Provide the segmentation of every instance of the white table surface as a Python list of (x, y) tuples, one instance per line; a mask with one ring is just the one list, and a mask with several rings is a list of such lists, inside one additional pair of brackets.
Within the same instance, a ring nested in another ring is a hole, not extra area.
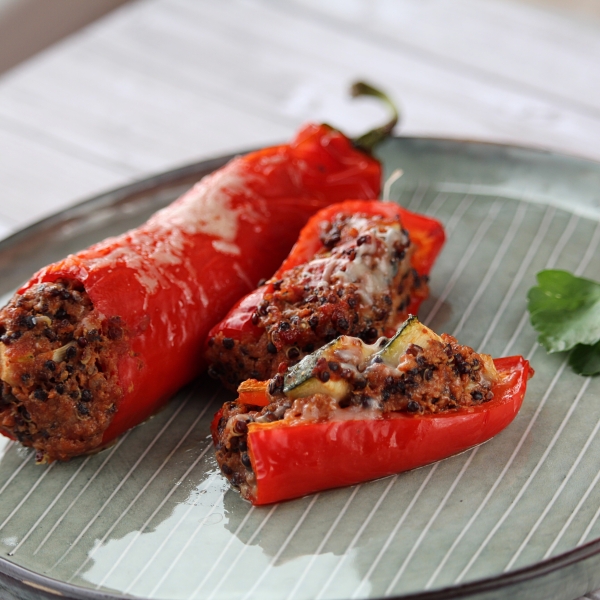
[[(492, 140), (552, 149), (600, 160), (600, 22), (573, 17), (532, 5), (494, 0), (139, 0), (123, 7), (0, 77), (0, 237), (90, 196), (164, 170), (205, 158), (285, 140), (306, 120), (326, 121), (353, 135), (384, 118), (385, 112), (371, 100), (351, 101), (345, 92), (351, 82), (361, 77), (386, 89), (402, 105), (404, 134)], [(587, 596), (600, 600), (600, 592)]]

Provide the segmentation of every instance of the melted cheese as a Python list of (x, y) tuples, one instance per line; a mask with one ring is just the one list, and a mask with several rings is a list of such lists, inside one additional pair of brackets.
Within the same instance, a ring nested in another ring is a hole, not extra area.
[[(132, 269), (136, 278), (148, 295), (155, 294), (159, 289), (175, 285), (182, 290), (185, 302), (193, 304), (195, 296), (189, 282), (198, 280), (198, 274), (187, 256), (187, 249), (193, 236), (202, 234), (215, 238), (211, 245), (217, 252), (238, 257), (241, 253), (239, 246), (234, 243), (238, 235), (241, 214), (252, 223), (258, 221), (265, 212), (260, 210), (261, 201), (252, 202), (259, 209), (251, 209), (248, 202), (240, 201), (249, 198), (256, 200), (250, 184), (256, 176), (247, 174), (242, 163), (235, 161), (206, 177), (171, 205), (158, 212), (144, 225), (117, 238), (111, 238), (91, 248), (86, 257), (88, 270), (109, 269), (118, 265), (123, 265)], [(206, 306), (206, 295), (200, 299)], [(238, 200), (234, 206), (234, 199)]]
[[(356, 245), (355, 239), (337, 246), (330, 256), (316, 258), (309, 262), (304, 269), (303, 283), (318, 289), (325, 289), (337, 283), (345, 284), (356, 284), (362, 302), (367, 305), (373, 303), (375, 295), (386, 293), (397, 272), (397, 262), (394, 258), (395, 248), (406, 244), (409, 240), (399, 224), (387, 226), (381, 231), (379, 225), (374, 225), (365, 217), (356, 216), (349, 220), (349, 224), (357, 230), (359, 236), (370, 235), (371, 241), (355, 247), (355, 254), (352, 261), (346, 252)], [(408, 261), (404, 261), (403, 269), (408, 269)]]

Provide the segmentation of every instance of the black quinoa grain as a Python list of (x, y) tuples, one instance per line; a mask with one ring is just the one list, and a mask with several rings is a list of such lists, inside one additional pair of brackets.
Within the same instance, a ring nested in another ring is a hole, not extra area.
[(370, 344), (376, 340), (378, 336), (378, 332), (375, 327), (371, 327), (361, 332), (359, 336), (365, 343)]
[(321, 236), (321, 240), (324, 246), (330, 249), (340, 242), (341, 238), (341, 233), (336, 227), (332, 227), (329, 231), (322, 234)]
[(356, 242), (357, 246), (361, 246), (366, 243), (370, 243), (372, 238), (369, 234), (364, 234), (357, 238)]
[(318, 373), (318, 377), (322, 382), (326, 382), (329, 381), (330, 377), (330, 375), (329, 371), (322, 371)]
[(220, 467), (222, 472), (227, 476), (231, 476), (233, 474), (233, 470), (225, 463), (223, 463)]
[(354, 381), (353, 383), (354, 389), (359, 390), (365, 389), (367, 385), (367, 381), (365, 378), (361, 377), (357, 377)]
[(342, 318), (337, 319), (337, 323), (336, 323), (338, 330), (344, 332), (348, 330), (349, 329), (349, 325), (348, 320), (344, 317), (340, 317)]
[(57, 340), (57, 336), (54, 332), (54, 331), (49, 328), (45, 328), (43, 332), (43, 335), (51, 342), (53, 342)]
[(57, 394), (61, 395), (64, 394), (65, 390), (65, 386), (62, 384), (57, 384), (55, 389), (56, 389)]
[(412, 413), (417, 412), (421, 409), (419, 403), (413, 400), (410, 400), (407, 405), (407, 411)]
[(234, 424), (233, 428), (236, 433), (242, 434), (246, 434), (248, 431), (248, 427), (246, 421), (241, 419), (237, 419)]
[(26, 383), (31, 379), (31, 375), (28, 373), (23, 373), (21, 376), (21, 381), (24, 383)]
[(58, 319), (62, 320), (67, 318), (68, 316), (68, 314), (65, 309), (61, 307), (56, 312), (54, 316)]
[(235, 343), (233, 339), (228, 337), (226, 337), (222, 339), (222, 344), (225, 349), (230, 350), (234, 348)]
[(300, 350), (296, 347), (292, 347), (287, 350), (286, 354), (289, 360), (296, 360), (300, 355)]
[(267, 351), (271, 354), (275, 354), (277, 353), (277, 349), (275, 345), (271, 342), (268, 342), (267, 347)]
[(283, 321), (279, 323), (279, 330), (282, 331), (286, 331), (290, 330), (291, 326), (289, 322)]
[(90, 402), (93, 398), (92, 392), (88, 389), (85, 389), (81, 391), (81, 400), (85, 402)]
[(477, 401), (481, 401), (483, 398), (483, 394), (479, 391), (476, 390), (476, 391), (471, 392), (471, 397), (472, 395), (473, 400)]
[(329, 369), (334, 372), (337, 372), (340, 368), (340, 366), (338, 362), (334, 361), (329, 361), (328, 364)]
[(48, 399), (48, 395), (46, 391), (41, 388), (37, 388), (34, 392), (33, 394), (35, 399), (42, 401), (46, 401)]
[(24, 317), (23, 322), (24, 320), (24, 326), (31, 330), (32, 329), (36, 326), (37, 322), (34, 316), (29, 315), (29, 316)]
[(56, 363), (52, 360), (47, 360), (44, 364), (45, 368), (52, 372), (56, 371)]
[(89, 415), (89, 408), (84, 404), (80, 402), (80, 403), (77, 404), (77, 408), (78, 412), (82, 415), (87, 416)]
[(252, 466), (251, 461), (247, 452), (242, 452), (240, 457), (242, 463), (246, 468), (251, 470)]
[(77, 351), (75, 347), (74, 346), (70, 346), (66, 351), (65, 353), (65, 357), (68, 361), (69, 360), (75, 357), (77, 353)]

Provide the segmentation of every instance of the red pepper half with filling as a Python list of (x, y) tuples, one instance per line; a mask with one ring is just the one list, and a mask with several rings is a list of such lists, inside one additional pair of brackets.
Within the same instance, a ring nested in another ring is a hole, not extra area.
[(532, 371), (527, 360), (519, 356), (495, 359), (461, 345), (450, 335), (438, 336), (411, 316), (393, 339), (382, 339), (369, 347), (359, 339), (342, 336), (304, 360), (284, 375), (279, 374), (268, 382), (248, 381), (241, 385), (237, 401), (224, 404), (212, 423), (212, 434), (221, 471), (253, 504), (268, 504), (332, 488), (356, 484), (413, 469), (448, 457), (489, 440), (507, 426), (519, 412)]
[(203, 348), (207, 334), (240, 297), (277, 268), (297, 238), (299, 230), (316, 210), (350, 196), (368, 199), (379, 195), (381, 170), (379, 162), (337, 130), (325, 125), (306, 125), (291, 143), (269, 148), (239, 157), (206, 178), (139, 228), (106, 240), (41, 270), (22, 286), (0, 314), (0, 432), (38, 450), (38, 461), (62, 460), (100, 448), (128, 429), (148, 418), (178, 389), (204, 369)]
[(382, 335), (392, 336), (408, 315), (416, 313), (421, 303), (428, 295), (428, 275), (445, 239), (443, 227), (438, 220), (411, 212), (392, 203), (354, 200), (330, 206), (321, 210), (307, 223), (290, 254), (267, 283), (238, 302), (222, 322), (209, 332), (207, 353), (210, 374), (221, 379), (228, 388), (235, 389), (245, 379), (268, 379), (281, 368), (295, 364), (308, 354), (340, 335), (355, 336), (370, 344)]

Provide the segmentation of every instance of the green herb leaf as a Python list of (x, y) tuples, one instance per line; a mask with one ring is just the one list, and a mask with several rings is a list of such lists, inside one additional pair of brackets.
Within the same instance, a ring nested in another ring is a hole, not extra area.
[(579, 344), (574, 347), (569, 357), (569, 364), (576, 373), (586, 376), (591, 376), (600, 374), (600, 342), (595, 343), (597, 344), (591, 345)]
[[(545, 270), (537, 274), (538, 286), (530, 289), (528, 295), (528, 307), (532, 325), (539, 334), (538, 340), (550, 353), (569, 350), (578, 344), (592, 346), (600, 340), (600, 284), (593, 281), (577, 277), (565, 271), (557, 270)], [(585, 351), (581, 350), (576, 354), (579, 358), (576, 365), (582, 364), (582, 357)]]

